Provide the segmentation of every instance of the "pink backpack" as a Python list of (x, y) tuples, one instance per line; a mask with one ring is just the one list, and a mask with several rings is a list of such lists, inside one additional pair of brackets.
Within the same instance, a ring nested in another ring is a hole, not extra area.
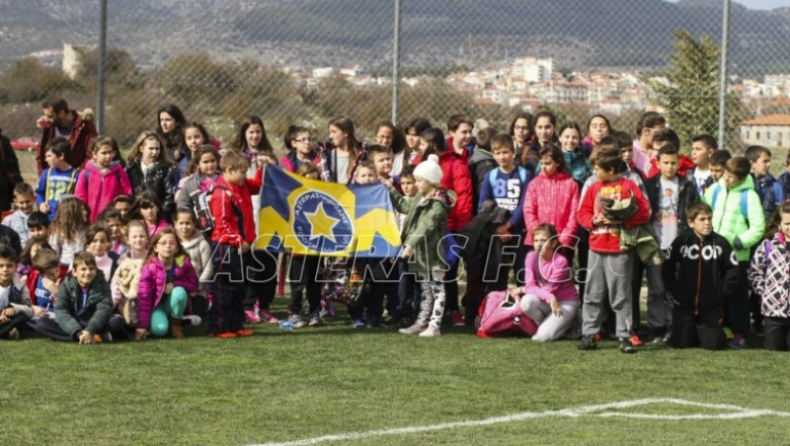
[(520, 302), (522, 298), (510, 296), (507, 291), (493, 291), (486, 296), (480, 307), (480, 324), (478, 328), (477, 336), (481, 338), (527, 335), (532, 335), (537, 331), (538, 325), (522, 311)]

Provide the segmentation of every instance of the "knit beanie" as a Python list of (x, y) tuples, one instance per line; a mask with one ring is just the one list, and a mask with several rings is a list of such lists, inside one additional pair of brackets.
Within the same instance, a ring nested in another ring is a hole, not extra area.
[(442, 168), (438, 165), (439, 160), (438, 156), (431, 154), (426, 161), (421, 162), (415, 169), (413, 173), (414, 177), (419, 177), (437, 186), (440, 185), (443, 175)]

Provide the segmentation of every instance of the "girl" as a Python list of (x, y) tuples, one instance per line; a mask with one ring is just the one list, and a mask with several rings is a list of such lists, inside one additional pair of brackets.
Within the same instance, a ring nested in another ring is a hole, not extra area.
[(164, 218), (171, 220), (175, 211), (175, 200), (174, 196), (175, 182), (174, 164), (164, 147), (164, 142), (159, 135), (153, 132), (143, 132), (138, 138), (131, 150), (128, 158), (126, 172), (131, 182), (134, 194), (138, 196), (144, 191), (151, 191), (156, 194), (162, 204), (161, 211)]
[(421, 162), (423, 158), (423, 154), (420, 150), (420, 135), (425, 131), (432, 127), (431, 122), (424, 118), (415, 118), (407, 123), (405, 127), (407, 149), (411, 154), (410, 164), (415, 166)]
[(183, 248), (189, 256), (193, 266), (199, 278), (199, 291), (202, 296), (207, 296), (207, 283), (211, 281), (213, 277), (213, 267), (211, 261), (212, 250), (210, 244), (200, 233), (196, 228), (196, 219), (191, 209), (182, 208), (177, 211), (176, 218), (174, 223), (177, 236)]
[(367, 146), (356, 139), (353, 121), (345, 116), (339, 116), (329, 121), (329, 142), (322, 144), (319, 168), (323, 181), (334, 182), (342, 184), (350, 184), (353, 179), (358, 163), (367, 159)]
[(788, 292), (790, 280), (786, 272), (790, 269), (790, 250), (788, 250), (788, 241), (790, 241), (790, 202), (784, 202), (774, 215), (774, 220), (767, 234), (766, 240), (759, 244), (752, 259), (748, 274), (749, 280), (756, 294), (761, 300), (761, 313), (764, 318), (765, 348), (769, 350), (787, 351), (790, 346), (790, 292)]
[(86, 237), (86, 233), (89, 223), (85, 216), (83, 203), (75, 197), (69, 197), (61, 201), (50, 229), (50, 233), (49, 242), (52, 247), (60, 256), (60, 260), (61, 276), (65, 276), (67, 272), (71, 269), (75, 254), (83, 250)]
[(392, 156), (392, 169), (389, 176), (395, 177), (399, 175), (404, 165), (408, 165), (412, 156), (406, 143), (404, 133), (399, 129), (390, 121), (381, 121), (376, 126), (376, 131), (375, 135), (376, 143), (390, 149)]
[(185, 153), (184, 127), (188, 124), (181, 110), (175, 104), (168, 104), (161, 108), (157, 112), (157, 129), (156, 133), (161, 137), (169, 157), (177, 163), (181, 160)]
[(572, 255), (575, 244), (577, 228), (576, 212), (579, 204), (579, 188), (577, 183), (569, 174), (561, 149), (555, 143), (546, 143), (539, 153), (541, 165), (540, 173), (529, 185), (524, 205), (524, 217), (527, 228), (526, 246), (534, 246), (533, 234), (537, 227), (547, 223), (561, 230), (558, 237), (559, 244), (567, 249), (563, 254)]
[(97, 222), (107, 227), (109, 231), (110, 239), (110, 251), (119, 257), (126, 253), (129, 249), (129, 247), (126, 243), (124, 235), (124, 231), (121, 214), (119, 211), (109, 206), (100, 216)]
[(134, 202), (134, 198), (130, 195), (123, 194), (115, 197), (110, 204), (110, 208), (111, 207), (119, 212), (120, 216), (122, 222), (126, 221), (128, 213)]
[(534, 139), (530, 145), (528, 150), (524, 150), (521, 159), (521, 165), (526, 168), (530, 169), (533, 174), (537, 174), (537, 165), (540, 159), (539, 152), (544, 145), (549, 142), (556, 142), (557, 140), (555, 133), (556, 121), (556, 116), (551, 112), (543, 110), (536, 114), (532, 127), (532, 132)]
[(418, 318), (412, 326), (399, 330), (403, 334), (418, 334), (422, 337), (434, 337), (440, 335), (440, 326), (444, 312), (445, 296), (445, 289), (443, 284), (446, 247), (444, 238), (447, 225), (447, 218), (450, 211), (455, 204), (455, 194), (440, 187), (443, 174), (436, 155), (432, 155), (414, 169), (414, 177), (418, 192), (414, 197), (407, 198), (399, 194), (390, 181), (385, 182), (390, 190), (391, 199), (396, 210), (407, 215), (403, 230), (403, 246), (401, 257), (408, 260), (413, 254), (414, 258), (407, 262), (408, 272), (416, 273), (422, 285), (422, 301)]
[(510, 135), (513, 137), (514, 141), (517, 162), (521, 160), (525, 149), (528, 150), (533, 138), (532, 129), (533, 116), (529, 113), (525, 112), (519, 112), (513, 120), (510, 127)]
[(184, 127), (185, 144), (187, 149), (184, 153), (184, 157), (179, 161), (176, 167), (176, 170), (178, 178), (182, 179), (187, 175), (187, 171), (192, 159), (194, 158), (196, 151), (204, 145), (210, 144), (211, 140), (204, 126), (197, 122), (193, 122)]
[(92, 225), (88, 230), (86, 236), (86, 251), (94, 255), (99, 270), (103, 273), (106, 280), (110, 281), (117, 266), (118, 256), (110, 250), (111, 242), (110, 230), (106, 226), (98, 225)]
[(86, 203), (90, 210), (90, 222), (95, 221), (103, 210), (120, 194), (131, 195), (132, 191), (131, 183), (122, 165), (113, 159), (119, 151), (117, 142), (112, 137), (98, 136), (91, 145), (92, 160), (88, 162), (78, 179), (74, 196)]
[(126, 237), (129, 243), (130, 250), (118, 259), (118, 268), (111, 281), (111, 290), (114, 307), (116, 307), (123, 317), (126, 325), (133, 327), (137, 325), (137, 307), (138, 286), (143, 263), (148, 253), (149, 237), (147, 229), (141, 221), (130, 221), (126, 228)]
[(33, 259), (38, 251), (44, 248), (52, 250), (52, 248), (46, 238), (40, 237), (32, 237), (28, 242), (27, 246), (20, 252), (19, 261), (17, 267), (16, 274), (22, 282), (27, 282), (32, 279), (32, 276), (36, 274), (33, 264)]
[(163, 337), (169, 332), (174, 339), (183, 339), (181, 319), (187, 306), (190, 295), (198, 290), (198, 278), (189, 257), (179, 243), (176, 232), (170, 227), (153, 236), (148, 258), (141, 271), (138, 293), (138, 322), (134, 337), (138, 340), (145, 340), (149, 334), (155, 337)]
[(220, 160), (220, 154), (212, 145), (204, 145), (196, 151), (194, 156), (187, 171), (187, 176), (181, 182), (180, 189), (176, 195), (176, 200), (178, 208), (195, 209), (196, 205), (196, 196), (201, 193), (209, 191), (213, 186), (219, 176), (219, 172), (218, 168)]
[(284, 138), (285, 146), (287, 150), (287, 154), (280, 158), (280, 163), (283, 168), (291, 172), (295, 172), (304, 164), (312, 164), (316, 161), (316, 153), (312, 146), (312, 136), (310, 130), (304, 127), (291, 125), (288, 129)]
[(532, 236), (535, 250), (528, 254), (525, 263), (525, 286), (511, 291), (512, 295), (524, 295), (521, 301), (522, 310), (539, 325), (537, 332), (532, 336), (532, 341), (543, 342), (557, 340), (569, 329), (576, 316), (579, 305), (579, 297), (571, 276), (571, 265), (565, 257), (556, 252), (557, 245), (557, 230), (551, 224), (543, 224), (534, 229)]
[[(250, 162), (250, 167), (247, 173), (247, 178), (254, 179), (258, 173), (258, 161), (261, 160), (265, 163), (277, 165), (277, 161), (275, 157), (273, 147), (268, 139), (263, 122), (259, 116), (251, 115), (248, 119), (241, 124), (232, 147), (247, 157)], [(254, 221), (257, 229), (258, 223), (258, 217), (260, 206), (259, 194), (254, 194), (252, 197)]]
[(587, 156), (581, 151), (579, 146), (580, 140), (581, 130), (578, 124), (574, 122), (566, 122), (561, 125), (559, 129), (560, 140), (563, 156), (573, 178), (581, 185), (592, 175), (592, 168)]
[(593, 150), (599, 146), (601, 142), (605, 137), (609, 136), (614, 132), (607, 117), (601, 114), (597, 114), (592, 116), (588, 122), (587, 128), (588, 134), (584, 139), (582, 146), (582, 151), (586, 157), (589, 157)]
[(128, 215), (128, 221), (139, 220), (143, 222), (147, 229), (150, 236), (153, 236), (164, 229), (173, 227), (170, 224), (161, 214), (162, 205), (158, 198), (153, 191), (147, 190), (138, 196)]

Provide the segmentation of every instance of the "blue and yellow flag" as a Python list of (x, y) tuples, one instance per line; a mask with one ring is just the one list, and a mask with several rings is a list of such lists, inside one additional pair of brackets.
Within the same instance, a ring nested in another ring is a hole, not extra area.
[(350, 186), (307, 179), (286, 171), (276, 166), (266, 165), (260, 198), (259, 229), (255, 248), (294, 253), (330, 256), (393, 257), (399, 253), (400, 237), (394, 211), (387, 189), (381, 184), (358, 186)]

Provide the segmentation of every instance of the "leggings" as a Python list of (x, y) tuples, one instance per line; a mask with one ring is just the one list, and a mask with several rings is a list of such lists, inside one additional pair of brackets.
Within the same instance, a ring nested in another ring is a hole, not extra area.
[(152, 336), (157, 337), (162, 337), (168, 334), (169, 327), (169, 318), (173, 318), (180, 319), (183, 315), (188, 302), (188, 295), (184, 288), (180, 287), (174, 287), (170, 295), (165, 295), (154, 310), (151, 316), (151, 320), (150, 331)]
[(424, 326), (429, 325), (436, 328), (440, 327), (444, 312), (446, 295), (445, 296), (444, 272), (440, 270), (433, 270), (430, 278), (426, 278), (420, 283), (422, 291), (422, 300), (420, 306), (420, 311), (417, 320), (417, 324)]
[(578, 300), (560, 301), (559, 302), (563, 314), (559, 317), (553, 314), (550, 305), (533, 295), (529, 295), (522, 296), (521, 307), (525, 314), (539, 324), (537, 332), (532, 336), (532, 340), (538, 342), (554, 341), (560, 338), (570, 327), (577, 315), (579, 304)]

